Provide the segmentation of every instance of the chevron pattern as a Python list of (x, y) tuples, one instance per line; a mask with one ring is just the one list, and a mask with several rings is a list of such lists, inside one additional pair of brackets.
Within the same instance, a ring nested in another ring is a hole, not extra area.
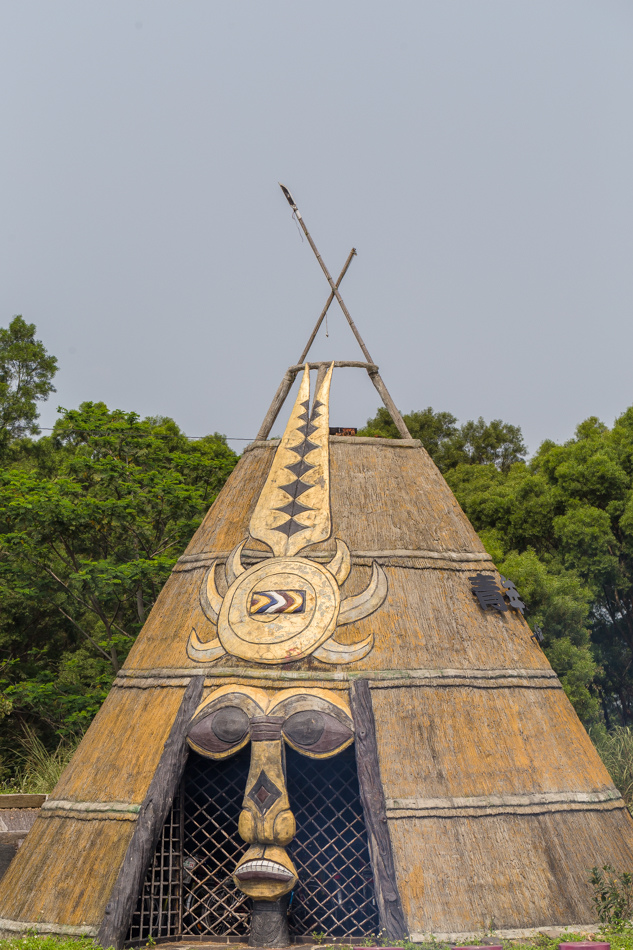
[(306, 596), (304, 590), (272, 590), (270, 591), (258, 591), (252, 594), (250, 608), (250, 614), (261, 614), (304, 613)]

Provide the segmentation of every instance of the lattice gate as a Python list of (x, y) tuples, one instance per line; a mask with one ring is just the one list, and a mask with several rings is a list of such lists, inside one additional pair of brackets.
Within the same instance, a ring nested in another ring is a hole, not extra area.
[[(182, 782), (144, 882), (127, 940), (138, 943), (149, 938), (202, 935), (243, 937), (250, 930), (250, 902), (235, 885), (230, 875), (247, 846), (238, 835), (237, 825), (251, 756), (248, 746), (234, 757), (216, 763), (191, 752)], [(299, 883), (290, 899), (289, 926), (292, 934), (303, 935), (317, 930), (333, 937), (363, 936), (377, 933), (378, 923), (364, 821), (359, 794), (353, 746), (331, 759), (315, 761), (287, 749), (287, 780), (290, 803), (297, 822), (297, 834), (289, 849), (299, 874)]]

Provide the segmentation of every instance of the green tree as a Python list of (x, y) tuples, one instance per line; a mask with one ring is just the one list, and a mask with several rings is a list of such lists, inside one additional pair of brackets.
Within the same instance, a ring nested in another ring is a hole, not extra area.
[(73, 411), (63, 410), (51, 436), (35, 443), (23, 439), (0, 475), (0, 599), (4, 606), (0, 621), (0, 647), (3, 663), (0, 674), (4, 698), (12, 704), (12, 712), (0, 725), (7, 744), (21, 721), (46, 732), (63, 734), (86, 726), (98, 708), (171, 570), (238, 459), (218, 434), (190, 442), (171, 419), (158, 417), (142, 420), (134, 413), (110, 410), (102, 403), (88, 403)]
[(34, 324), (27, 324), (19, 314), (11, 322), (7, 329), (0, 328), (0, 448), (12, 440), (28, 434), (39, 433), (36, 422), (38, 416), (37, 403), (47, 398), (51, 392), (55, 391), (52, 380), (57, 370), (57, 359), (48, 354), (42, 342), (35, 339), (36, 328)]
[[(562, 445), (546, 440), (528, 464), (515, 464), (505, 473), (489, 468), (459, 466), (446, 477), (476, 529), (486, 539), (491, 531), (500, 548), (496, 555), (501, 570), (505, 558), (524, 557), (532, 553), (545, 568), (550, 586), (558, 578), (567, 578), (576, 606), (567, 600), (568, 614), (563, 626), (557, 626), (552, 619), (544, 619), (543, 627), (547, 635), (546, 650), (555, 669), (560, 672), (555, 650), (561, 651), (565, 636), (578, 650), (587, 650), (582, 629), (590, 630), (590, 646), (597, 665), (594, 680), (607, 726), (618, 723), (626, 725), (633, 721), (633, 406), (618, 418), (611, 429), (593, 416), (578, 426), (574, 438)], [(527, 589), (525, 599), (531, 610), (531, 622), (538, 622), (539, 608)], [(575, 676), (589, 669), (579, 654)], [(586, 618), (582, 624), (579, 612), (584, 602)], [(516, 580), (508, 566), (505, 571)]]
[[(436, 412), (430, 407), (423, 410), (409, 412), (403, 417), (411, 436), (420, 440), (440, 470), (445, 472), (461, 464), (481, 465), (491, 464), (506, 472), (513, 463), (524, 458), (527, 452), (519, 427), (497, 420), (487, 423), (481, 417), (476, 421), (469, 421), (458, 427), (456, 417), (448, 412)], [(364, 436), (395, 438), (400, 436), (386, 407), (380, 407), (375, 417), (368, 420), (366, 426), (357, 433)]]

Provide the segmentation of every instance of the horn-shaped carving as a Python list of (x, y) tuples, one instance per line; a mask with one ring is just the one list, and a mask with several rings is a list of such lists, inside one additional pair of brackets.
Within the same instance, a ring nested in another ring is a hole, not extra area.
[(368, 616), (381, 606), (386, 597), (388, 589), (388, 583), (386, 575), (382, 567), (373, 561), (372, 575), (368, 587), (362, 592), (343, 601), (339, 613), (337, 625), (342, 626), (362, 619)]
[(217, 561), (214, 560), (205, 575), (200, 590), (200, 605), (207, 618), (216, 626), (222, 605), (223, 599), (218, 592), (215, 581), (215, 570)]
[(336, 553), (330, 562), (326, 565), (328, 569), (334, 576), (339, 586), (342, 585), (349, 575), (351, 567), (351, 558), (349, 549), (345, 543), (339, 539), (336, 539), (337, 548)]
[(244, 573), (245, 569), (242, 564), (241, 559), (242, 550), (248, 539), (243, 539), (233, 550), (227, 559), (225, 570), (227, 587), (229, 587), (233, 584), (237, 577)]
[(226, 652), (217, 637), (210, 641), (206, 642), (201, 641), (198, 636), (195, 628), (192, 628), (190, 636), (187, 645), (187, 654), (190, 659), (199, 662), (210, 662), (217, 659)]
[(368, 617), (384, 603), (389, 587), (384, 569), (374, 562), (367, 589), (341, 602), (341, 588), (351, 572), (351, 555), (347, 543), (336, 537), (336, 552), (325, 565), (319, 555), (310, 556), (309, 546), (327, 540), (332, 534), (329, 457), (329, 395), (333, 364), (323, 374), (320, 368), (314, 402), (310, 407), (310, 372), (306, 364), (296, 401), (249, 523), (250, 536), (270, 546), (273, 555), (256, 559), (246, 568), (241, 559), (248, 538), (240, 542), (228, 555), (225, 566), (226, 593), (220, 597), (216, 583), (215, 559), (202, 580), (200, 599), (202, 610), (214, 626), (215, 639), (203, 643), (193, 628), (187, 646), (187, 656), (196, 662), (209, 663), (227, 654), (254, 663), (270, 665), (295, 662), (311, 655), (324, 663), (343, 664), (362, 660), (374, 647), (374, 634), (363, 631), (361, 640), (347, 645), (334, 640), (336, 628)]
[(347, 644), (342, 644), (331, 638), (313, 652), (313, 656), (324, 662), (335, 664), (344, 664), (360, 660), (366, 656), (372, 649), (374, 645), (374, 636), (371, 632), (367, 637), (357, 643)]

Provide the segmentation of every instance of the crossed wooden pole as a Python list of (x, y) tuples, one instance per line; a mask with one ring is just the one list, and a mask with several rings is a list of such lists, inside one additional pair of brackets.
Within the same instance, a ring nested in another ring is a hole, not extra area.
[[(366, 362), (352, 361), (335, 361), (335, 367), (354, 367), (366, 369), (370, 378), (392, 418), (402, 438), (411, 439), (410, 434), (380, 375), (378, 366), (374, 363), (364, 342), (338, 289), (357, 251), (353, 247), (336, 282), (332, 278), (309, 232), (301, 214), (290, 192), (284, 185), (279, 184), (314, 253), (331, 288), (331, 292), (312, 333), (296, 365), (289, 367), (283, 378), (257, 435), (257, 440), (266, 440), (297, 375), (304, 365), (309, 351), (332, 302), (336, 298), (362, 351)], [(320, 377), (325, 373), (330, 364), (323, 362), (309, 363), (310, 369), (317, 369)]]

